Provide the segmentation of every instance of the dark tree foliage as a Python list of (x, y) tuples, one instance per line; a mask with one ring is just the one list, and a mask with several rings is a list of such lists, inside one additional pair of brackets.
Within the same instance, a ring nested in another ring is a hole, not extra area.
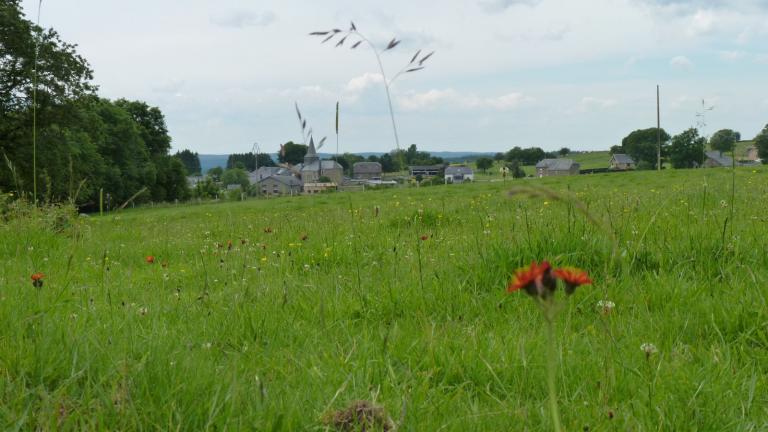
[(689, 129), (673, 137), (668, 151), (671, 162), (674, 168), (693, 168), (702, 164), (705, 156), (705, 147), (706, 139), (699, 136), (697, 128), (690, 128)]
[(610, 147), (609, 152), (611, 155), (618, 154), (624, 154), (624, 150), (622, 146), (620, 145), (614, 145)]
[(758, 157), (764, 160), (768, 160), (768, 123), (762, 130), (754, 139), (754, 143), (758, 150)]
[(227, 169), (238, 167), (239, 163), (242, 168), (248, 171), (254, 171), (257, 167), (272, 167), (277, 165), (269, 154), (262, 153), (256, 154), (249, 152), (240, 154), (236, 153), (230, 154), (227, 161)]
[[(658, 143), (657, 128), (646, 128), (648, 129), (635, 130), (622, 140), (622, 147), (624, 152), (629, 155), (637, 162), (639, 167), (645, 167), (655, 169), (657, 166), (657, 153)], [(666, 148), (670, 138), (669, 134), (661, 128), (661, 153), (662, 159), (666, 154)]]
[(534, 147), (523, 149), (517, 146), (507, 152), (505, 156), (507, 161), (520, 161), (524, 165), (534, 165), (543, 159), (548, 158), (554, 158), (558, 155), (554, 153), (549, 153), (538, 147)]
[(559, 155), (564, 157), (565, 156), (572, 152), (571, 151), (570, 149), (566, 147), (562, 147), (558, 152)]
[(476, 160), (476, 164), (477, 168), (485, 172), (492, 167), (494, 162), (492, 158), (482, 157)]
[(16, 190), (22, 195), (29, 195), (33, 181), (33, 116), (32, 107), (35, 70), (35, 47), (39, 44), (37, 100), (37, 179), (39, 196), (50, 201), (74, 200), (84, 209), (97, 207), (99, 190), (103, 189), (111, 205), (118, 205), (145, 188), (147, 192), (137, 197), (135, 201), (185, 199), (188, 195), (184, 165), (169, 156), (170, 140), (162, 113), (142, 102), (120, 100), (113, 102), (95, 96), (95, 86), (91, 84), (92, 73), (88, 64), (75, 50), (75, 46), (62, 41), (54, 30), (43, 30), (24, 18), (18, 0), (6, 0), (0, 4), (0, 155), (14, 167), (15, 177), (5, 162), (0, 169), (0, 190)]
[(308, 146), (294, 143), (290, 141), (281, 146), (281, 150), (278, 154), (278, 159), (280, 163), (287, 163), (292, 165), (296, 165), (303, 162), (305, 156), (308, 150)]
[(741, 138), (741, 133), (728, 129), (717, 130), (710, 138), (709, 143), (711, 150), (722, 152), (730, 152), (734, 150), (736, 142), (738, 142)]
[(505, 154), (501, 152), (496, 152), (493, 159), (496, 161), (501, 161), (505, 160)]
[(512, 160), (514, 161), (507, 162), (505, 166), (509, 169), (509, 175), (515, 178), (522, 178), (526, 176), (526, 175), (522, 167), (521, 161), (517, 160)]
[(180, 160), (185, 167), (186, 171), (189, 175), (200, 175), (202, 171), (199, 156), (197, 152), (193, 152), (187, 149), (175, 153), (174, 157)]

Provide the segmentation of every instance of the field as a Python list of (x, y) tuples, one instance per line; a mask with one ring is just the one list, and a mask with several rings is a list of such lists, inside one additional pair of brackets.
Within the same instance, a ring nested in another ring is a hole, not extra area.
[[(101, 217), (14, 219), (0, 226), (0, 427), (9, 430), (326, 430), (322, 420), (358, 399), (382, 405), (402, 431), (552, 430), (547, 394), (544, 320), (536, 304), (522, 292), (505, 293), (514, 269), (542, 259), (586, 269), (595, 281), (564, 301), (557, 322), (556, 385), (564, 430), (758, 431), (768, 429), (768, 169), (737, 169), (732, 200), (730, 169), (677, 170), (521, 180), (133, 210)], [(542, 198), (508, 191), (545, 187), (557, 192)], [(43, 287), (33, 288), (30, 274), (44, 272)], [(596, 305), (608, 299), (616, 304), (610, 314)], [(659, 352), (646, 354), (639, 347), (652, 343)]]

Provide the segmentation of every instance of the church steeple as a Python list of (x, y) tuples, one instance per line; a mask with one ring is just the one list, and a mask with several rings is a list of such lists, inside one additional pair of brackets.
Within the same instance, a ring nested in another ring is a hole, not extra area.
[(304, 157), (304, 165), (306, 166), (311, 164), (315, 162), (319, 162), (319, 158), (316, 151), (314, 142), (312, 137), (310, 137), (310, 141), (308, 150)]

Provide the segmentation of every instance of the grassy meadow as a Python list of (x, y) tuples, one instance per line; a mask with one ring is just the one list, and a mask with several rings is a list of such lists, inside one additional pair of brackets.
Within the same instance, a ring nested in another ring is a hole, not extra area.
[[(0, 226), (0, 423), (2, 430), (326, 430), (323, 419), (356, 400), (368, 400), (384, 407), (401, 431), (451, 431), (552, 430), (547, 398), (544, 320), (535, 303), (522, 292), (505, 293), (514, 269), (542, 259), (586, 269), (595, 281), (564, 301), (557, 322), (557, 389), (564, 430), (756, 431), (768, 428), (768, 169), (736, 170), (733, 200), (730, 169), (677, 170), (521, 180), (146, 209), (71, 219), (39, 217), (12, 219)], [(548, 187), (559, 194), (539, 198), (508, 191), (522, 187)], [(43, 287), (32, 287), (31, 273), (44, 272)], [(639, 347), (651, 343), (659, 352), (647, 356)], [(615, 302), (609, 314), (597, 306), (598, 301)]]

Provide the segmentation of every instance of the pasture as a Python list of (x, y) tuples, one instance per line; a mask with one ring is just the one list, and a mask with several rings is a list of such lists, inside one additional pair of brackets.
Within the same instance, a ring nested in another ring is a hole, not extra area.
[[(523, 292), (505, 293), (513, 271), (537, 259), (586, 269), (595, 281), (564, 301), (557, 322), (557, 391), (564, 430), (646, 430), (757, 431), (768, 427), (768, 169), (737, 169), (732, 198), (730, 169), (677, 170), (521, 180), (146, 209), (68, 219), (35, 216), (12, 219), (0, 226), (0, 424), (4, 430), (326, 430), (323, 419), (355, 400), (370, 400), (383, 407), (401, 431), (552, 430), (547, 401), (544, 321), (536, 305)], [(558, 194), (539, 197), (508, 193), (518, 187), (549, 187)], [(43, 287), (34, 288), (29, 275), (44, 272)], [(658, 352), (646, 355), (640, 346), (653, 343)], [(596, 304), (610, 300), (616, 306), (608, 312)]]

